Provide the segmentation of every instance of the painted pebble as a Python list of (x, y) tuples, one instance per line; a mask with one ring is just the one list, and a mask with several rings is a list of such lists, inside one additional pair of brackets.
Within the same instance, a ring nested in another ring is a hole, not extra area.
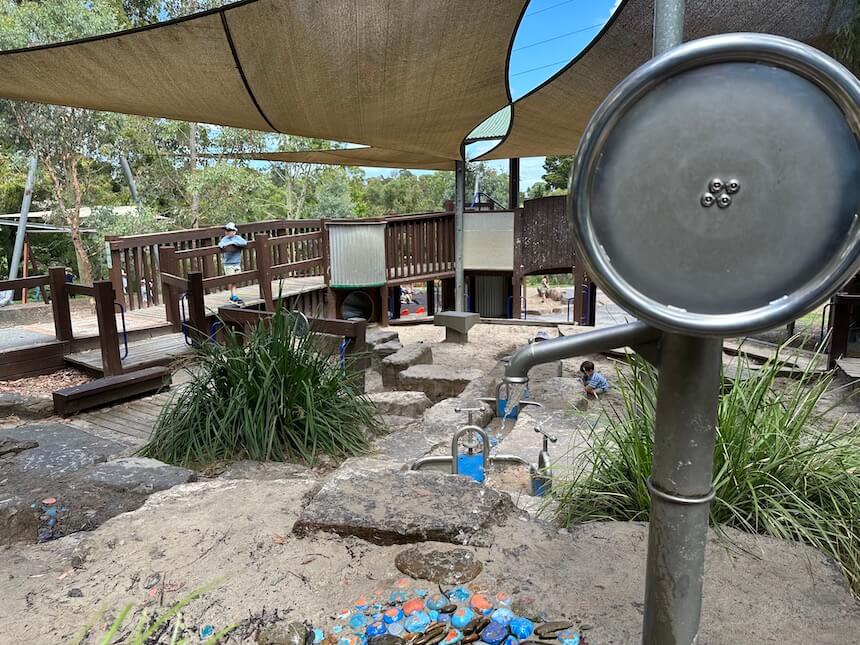
[(497, 622), (491, 621), (481, 633), (481, 639), (489, 645), (497, 645), (503, 641), (508, 635), (507, 628)]
[(354, 604), (354, 608), (359, 611), (363, 611), (369, 608), (369, 601), (366, 596), (362, 595), (356, 600)]
[(388, 625), (387, 628), (389, 634), (393, 636), (401, 636), (405, 630), (404, 626), (402, 622), (396, 622)]
[(475, 618), (475, 614), (471, 609), (464, 607), (458, 609), (452, 614), (450, 622), (455, 628), (462, 629), (467, 625)]
[(465, 587), (459, 586), (448, 592), (449, 599), (453, 602), (465, 603), (471, 598), (471, 593)]
[(408, 616), (415, 613), (423, 611), (425, 608), (424, 602), (419, 598), (413, 598), (403, 604), (403, 613)]
[(324, 630), (318, 628), (314, 628), (312, 633), (313, 635), (313, 642), (315, 645), (321, 643), (325, 636)]
[(355, 629), (364, 628), (367, 624), (367, 618), (365, 615), (356, 613), (352, 615), (349, 619), (348, 623), (351, 628)]
[(404, 618), (404, 612), (398, 607), (394, 607), (388, 609), (383, 612), (383, 621), (389, 624), (394, 623), (400, 621)]
[(509, 609), (502, 607), (494, 611), (491, 616), (492, 620), (504, 626), (506, 626), (513, 620), (514, 616), (513, 612)]
[(448, 599), (444, 596), (440, 594), (434, 594), (427, 599), (426, 604), (429, 609), (436, 610), (440, 610), (449, 604)]
[(579, 645), (580, 643), (581, 637), (578, 630), (565, 630), (560, 632), (559, 632), (557, 637), (559, 642), (563, 645)]
[(455, 645), (461, 641), (464, 635), (457, 629), (452, 629), (447, 632), (440, 645)]
[(533, 623), (528, 619), (520, 617), (515, 617), (510, 622), (508, 626), (512, 635), (518, 639), (522, 640), (530, 637), (534, 630)]
[(483, 595), (476, 594), (470, 598), (470, 607), (477, 612), (486, 615), (492, 611), (492, 605)]
[(519, 640), (516, 638), (512, 636), (507, 636), (504, 641), (502, 645), (519, 645)]
[(420, 611), (407, 617), (404, 624), (405, 629), (409, 632), (414, 633), (423, 633), (430, 623), (430, 617), (426, 612)]
[(496, 606), (509, 608), (512, 604), (513, 600), (511, 596), (504, 592), (498, 592), (495, 597)]
[(394, 591), (390, 594), (389, 599), (390, 603), (402, 603), (406, 601), (407, 595), (405, 591)]
[(365, 632), (368, 637), (380, 636), (388, 632), (384, 623), (380, 621), (376, 621), (371, 623), (366, 627)]

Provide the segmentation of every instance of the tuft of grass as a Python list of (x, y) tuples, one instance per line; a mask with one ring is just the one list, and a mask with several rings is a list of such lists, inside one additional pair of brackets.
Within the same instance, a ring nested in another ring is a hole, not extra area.
[[(720, 398), (716, 440), (714, 482), (716, 494), (709, 514), (713, 527), (729, 526), (750, 533), (803, 542), (832, 557), (848, 581), (855, 595), (860, 595), (860, 425), (846, 426), (825, 420), (824, 397), (831, 389), (833, 375), (813, 375), (808, 369), (796, 378), (777, 381), (780, 365), (779, 357), (750, 372), (748, 380), (738, 382)], [(622, 407), (607, 414), (605, 428), (593, 428), (588, 449), (576, 461), (573, 468), (553, 484), (553, 500), (557, 502), (556, 519), (563, 524), (609, 520), (649, 520), (650, 499), (645, 482), (651, 471), (656, 403), (657, 379), (655, 369), (638, 357), (630, 361), (630, 371), (618, 374)], [(750, 366), (739, 356), (739, 373)]]
[(301, 320), (280, 308), (272, 318), (250, 330), (247, 334), (225, 328), (224, 344), (204, 343), (198, 347), (190, 368), (193, 377), (190, 383), (178, 390), (161, 414), (151, 439), (140, 451), (142, 455), (179, 465), (200, 465), (220, 461), (246, 458), (261, 461), (301, 461), (311, 464), (322, 454), (343, 458), (366, 452), (371, 437), (381, 429), (375, 409), (350, 371), (339, 365), (336, 346), (329, 338), (306, 329)]

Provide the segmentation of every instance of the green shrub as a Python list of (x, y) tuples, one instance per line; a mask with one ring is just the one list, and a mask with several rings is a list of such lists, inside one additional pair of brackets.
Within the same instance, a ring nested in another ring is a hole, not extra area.
[[(796, 380), (777, 379), (780, 364), (769, 361), (722, 396), (719, 404), (714, 483), (716, 497), (711, 507), (711, 525), (729, 526), (751, 533), (798, 541), (813, 546), (833, 558), (849, 581), (855, 594), (860, 595), (860, 428), (826, 421), (823, 397), (832, 383), (832, 375), (816, 376), (807, 371)], [(627, 373), (619, 373), (619, 390), (623, 398), (622, 410), (608, 413), (605, 427), (592, 429), (588, 450), (577, 459), (571, 472), (562, 474), (553, 487), (553, 499), (558, 502), (557, 518), (562, 524), (606, 520), (648, 520), (650, 501), (645, 482), (651, 470), (656, 398), (656, 372), (646, 363), (637, 357)], [(740, 371), (747, 368), (744, 359), (738, 359)]]
[(141, 449), (141, 454), (174, 464), (189, 465), (244, 458), (263, 461), (302, 461), (312, 464), (322, 454), (343, 458), (364, 452), (380, 426), (373, 405), (363, 394), (354, 377), (338, 364), (335, 347), (326, 338), (305, 329), (286, 311), (280, 310), (265, 324), (260, 324), (247, 333), (225, 331), (225, 344), (203, 343), (197, 350), (191, 368), (193, 379), (180, 389), (162, 412), (150, 441)]

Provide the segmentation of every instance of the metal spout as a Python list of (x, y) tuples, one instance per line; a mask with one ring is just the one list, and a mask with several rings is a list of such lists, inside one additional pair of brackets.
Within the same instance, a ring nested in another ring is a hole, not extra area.
[(512, 357), (505, 370), (504, 383), (527, 383), (529, 370), (535, 366), (557, 360), (590, 354), (620, 347), (642, 345), (655, 342), (660, 338), (661, 332), (640, 321), (602, 328), (572, 336), (566, 336), (531, 344), (517, 351)]

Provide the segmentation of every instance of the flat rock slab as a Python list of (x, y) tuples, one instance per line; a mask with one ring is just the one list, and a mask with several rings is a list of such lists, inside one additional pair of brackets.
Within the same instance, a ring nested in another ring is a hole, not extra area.
[(328, 480), (303, 510), (292, 531), (303, 536), (316, 531), (332, 532), (344, 536), (354, 536), (379, 545), (431, 541), (488, 546), (492, 543), (492, 528), (502, 524), (516, 511), (509, 496), (486, 488), (467, 478), (432, 472), (387, 472), (371, 473), (351, 472)]
[(127, 457), (97, 465), (83, 471), (78, 475), (84, 480), (104, 485), (115, 490), (141, 492), (149, 493), (164, 490), (193, 481), (196, 477), (192, 470), (169, 465), (154, 459), (141, 457)]
[(393, 354), (384, 358), (381, 362), (381, 371), (383, 383), (386, 387), (395, 387), (399, 382), (399, 376), (401, 372), (414, 365), (427, 365), (432, 363), (432, 351), (430, 346), (420, 343), (407, 345)]
[(285, 479), (306, 479), (314, 476), (306, 466), (298, 464), (279, 462), (261, 462), (249, 460), (242, 460), (231, 464), (219, 475), (219, 479), (239, 480), (271, 481)]
[(11, 416), (15, 416), (26, 419), (36, 419), (48, 417), (53, 414), (53, 402), (51, 396), (34, 396), (24, 395), (14, 392), (0, 392), (0, 418)]
[(472, 413), (472, 422), (481, 427), (486, 426), (494, 416), (491, 406), (482, 403), (476, 399), (461, 397), (443, 399), (424, 412), (424, 427), (426, 435), (436, 441), (446, 436), (450, 441), (457, 429), (467, 424), (469, 415), (461, 409), (479, 407), (481, 411)]
[(372, 327), (367, 329), (365, 338), (367, 344), (374, 348), (378, 345), (393, 341), (399, 341), (399, 336), (398, 332), (389, 328)]
[(399, 571), (413, 578), (449, 585), (462, 584), (473, 580), (481, 573), (483, 566), (473, 551), (461, 548), (448, 550), (430, 549), (422, 547), (411, 547), (397, 554), (395, 561), (395, 565)]
[(26, 474), (49, 478), (55, 478), (122, 454), (129, 449), (124, 444), (100, 438), (88, 433), (77, 427), (58, 423), (42, 424), (33, 424), (12, 428), (0, 429), (0, 438), (24, 441), (29, 440), (38, 442), (38, 447), (26, 450), (5, 461)]
[(435, 445), (432, 439), (422, 431), (410, 429), (396, 431), (373, 442), (373, 454), (379, 457), (389, 459), (399, 464), (411, 465), (411, 462), (427, 454)]
[(469, 368), (458, 368), (441, 365), (430, 365), (423, 364), (412, 366), (399, 373), (398, 389), (423, 391), (431, 401), (437, 402), (446, 398), (459, 396), (466, 388), (470, 382), (483, 376), (483, 372), (479, 369)]
[(425, 410), (433, 404), (423, 391), (383, 391), (368, 394), (367, 398), (373, 402), (379, 414), (406, 417), (417, 417), (422, 416)]
[(371, 359), (372, 367), (377, 370), (381, 369), (381, 361), (401, 350), (404, 346), (397, 340), (393, 340), (387, 342), (378, 344), (372, 347), (372, 354)]

